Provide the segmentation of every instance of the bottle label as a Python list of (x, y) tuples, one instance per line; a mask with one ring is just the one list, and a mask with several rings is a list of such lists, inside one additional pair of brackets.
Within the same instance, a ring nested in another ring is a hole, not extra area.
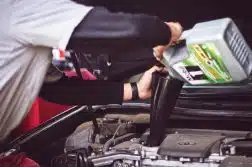
[(212, 43), (207, 43), (203, 44), (190, 44), (187, 46), (189, 57), (183, 61), (176, 64), (173, 67), (185, 80), (194, 85), (199, 84), (223, 83), (228, 83), (232, 81), (232, 78), (230, 74), (223, 61), (222, 57), (219, 52), (215, 45)]

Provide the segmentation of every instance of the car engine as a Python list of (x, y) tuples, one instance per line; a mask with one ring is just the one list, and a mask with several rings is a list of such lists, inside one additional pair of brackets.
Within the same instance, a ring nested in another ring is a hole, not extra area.
[(228, 166), (235, 167), (247, 167), (252, 165), (252, 158), (248, 158), (250, 155), (251, 132), (247, 131), (206, 130), (198, 129), (179, 129), (167, 128), (164, 138), (159, 146), (153, 147), (148, 146), (148, 141), (150, 130), (145, 128), (145, 122), (149, 122), (149, 115), (147, 114), (128, 115), (120, 114), (108, 114), (103, 118), (97, 119), (96, 126), (91, 122), (85, 123), (78, 128), (76, 130), (67, 140), (65, 150), (67, 154), (68, 167), (70, 162), (77, 162), (74, 160), (78, 159), (79, 166), (88, 166), (103, 167), (107, 166), (116, 167), (201, 167), (224, 167)]

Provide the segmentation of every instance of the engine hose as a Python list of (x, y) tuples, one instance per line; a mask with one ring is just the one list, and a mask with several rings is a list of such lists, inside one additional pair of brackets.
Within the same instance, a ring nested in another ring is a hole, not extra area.
[(116, 138), (112, 138), (107, 141), (104, 145), (103, 149), (103, 153), (107, 152), (111, 146), (112, 146), (119, 143), (124, 141), (127, 140), (128, 140), (136, 136), (136, 134), (134, 133), (129, 133), (127, 134), (126, 134), (122, 136)]

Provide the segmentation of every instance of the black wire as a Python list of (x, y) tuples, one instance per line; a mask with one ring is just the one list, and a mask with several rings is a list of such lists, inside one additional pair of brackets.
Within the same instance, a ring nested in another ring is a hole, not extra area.
[(80, 54), (83, 58), (84, 56), (85, 61), (87, 65), (87, 69), (91, 71), (92, 71), (92, 66), (86, 55), (85, 55), (81, 53)]
[(81, 72), (79, 63), (77, 55), (75, 52), (71, 52), (70, 55), (71, 53), (71, 60), (75, 69), (76, 72), (78, 76), (79, 77), (84, 80)]

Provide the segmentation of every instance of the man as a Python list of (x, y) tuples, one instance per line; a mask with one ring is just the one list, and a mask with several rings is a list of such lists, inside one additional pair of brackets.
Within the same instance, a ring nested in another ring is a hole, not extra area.
[[(158, 56), (162, 51), (164, 45), (170, 44), (178, 39), (181, 33), (181, 25), (174, 23), (165, 24), (156, 17), (138, 14), (137, 15), (118, 13), (111, 13), (103, 7), (88, 7), (69, 0), (2, 0), (0, 3), (0, 20), (1, 24), (0, 33), (0, 134), (0, 140), (4, 140), (9, 134), (21, 121), (25, 116), (32, 103), (38, 94), (42, 85), (51, 62), (52, 56), (51, 52), (52, 48), (67, 49), (72, 49), (78, 51), (90, 51), (97, 49), (102, 52), (136, 50), (147, 48), (152, 48), (158, 45), (163, 45), (161, 48), (156, 50)], [(72, 79), (60, 78), (55, 78), (51, 86), (56, 84), (66, 93), (76, 94), (77, 100), (70, 103), (75, 104), (82, 103), (80, 104), (120, 103), (124, 100), (132, 99), (132, 89), (130, 85), (117, 82), (107, 81), (69, 81)], [(142, 90), (142, 84), (138, 84), (138, 89)], [(152, 57), (154, 55), (146, 55), (146, 59)]]

